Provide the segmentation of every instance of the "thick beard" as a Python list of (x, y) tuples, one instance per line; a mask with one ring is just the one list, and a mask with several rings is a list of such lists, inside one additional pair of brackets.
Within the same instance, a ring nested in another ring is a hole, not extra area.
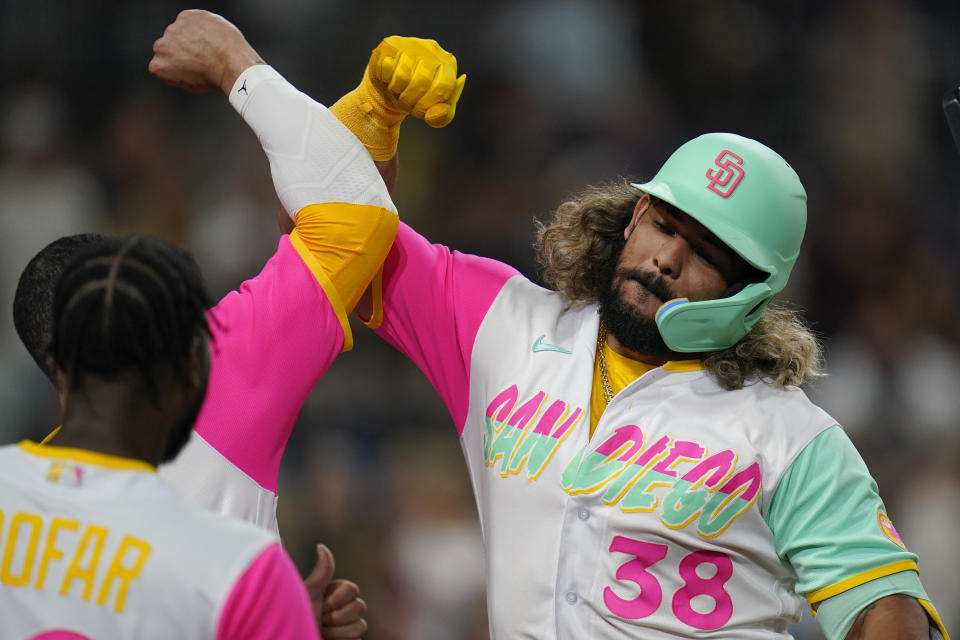
[(652, 289), (660, 299), (669, 299), (673, 297), (662, 280), (651, 275), (634, 271), (620, 270), (615, 266), (605, 276), (606, 281), (600, 288), (601, 293), (598, 299), (600, 317), (610, 335), (614, 336), (621, 345), (628, 350), (640, 354), (658, 356), (671, 354), (670, 350), (665, 343), (654, 320), (643, 317), (633, 305), (623, 299), (619, 293), (619, 285), (623, 280), (632, 279), (640, 280), (648, 290)]

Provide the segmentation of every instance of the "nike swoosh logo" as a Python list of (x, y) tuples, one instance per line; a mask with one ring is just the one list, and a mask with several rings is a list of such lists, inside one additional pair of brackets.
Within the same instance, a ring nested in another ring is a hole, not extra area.
[(551, 351), (570, 355), (571, 351), (559, 346), (543, 342), (545, 334), (537, 338), (532, 346), (532, 350), (534, 353), (541, 352), (547, 352)]

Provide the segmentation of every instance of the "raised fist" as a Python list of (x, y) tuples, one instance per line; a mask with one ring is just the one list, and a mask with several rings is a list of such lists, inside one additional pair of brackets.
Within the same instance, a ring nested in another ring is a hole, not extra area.
[(154, 54), (148, 65), (149, 72), (170, 84), (182, 87), (193, 92), (201, 92), (219, 89), (228, 95), (235, 80), (244, 69), (261, 61), (255, 50), (248, 44), (239, 29), (219, 15), (201, 10), (184, 10), (165, 30), (153, 47)]
[(462, 92), (466, 78), (465, 74), (457, 77), (457, 62), (455, 57), (443, 49), (435, 40), (390, 35), (372, 53), (367, 69), (367, 74), (372, 84), (391, 106), (425, 121), (432, 127), (443, 127), (451, 122), (455, 114), (456, 104)]
[(359, 86), (336, 102), (330, 109), (364, 144), (375, 161), (390, 160), (396, 153), (401, 122), (409, 113), (433, 127), (444, 127), (453, 120), (457, 103), (464, 87), (466, 75), (457, 76), (457, 63), (455, 57), (441, 48), (436, 41), (411, 37), (391, 36), (382, 41), (373, 51)]

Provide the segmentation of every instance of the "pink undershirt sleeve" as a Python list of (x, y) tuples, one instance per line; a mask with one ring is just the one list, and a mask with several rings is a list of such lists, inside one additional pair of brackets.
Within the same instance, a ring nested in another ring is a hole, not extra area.
[(518, 273), (514, 268), (494, 260), (452, 251), (442, 245), (432, 244), (401, 222), (394, 245), (383, 266), (383, 322), (375, 331), (409, 358), (427, 377), (447, 406), (459, 434), (463, 431), (469, 400), (469, 378), (471, 355), (478, 330), (491, 305), (507, 280)]
[(194, 428), (203, 439), (261, 486), (275, 493), (282, 453), (306, 397), (340, 352), (344, 342), (344, 331), (323, 289), (291, 243), (289, 236), (282, 236), (276, 253), (257, 276), (223, 298), (209, 313), (209, 323), (213, 336), (210, 347), (211, 369), (206, 396)]
[(291, 560), (278, 542), (269, 546), (262, 552), (234, 585), (224, 605), (218, 622), (216, 640), (306, 640), (319, 639), (320, 635), (309, 598), (298, 573)]

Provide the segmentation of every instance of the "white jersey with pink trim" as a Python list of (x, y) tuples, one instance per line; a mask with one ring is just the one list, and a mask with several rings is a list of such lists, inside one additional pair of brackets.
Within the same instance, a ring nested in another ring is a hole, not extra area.
[(614, 397), (589, 439), (589, 409), (598, 327), (596, 306), (571, 309), (558, 294), (539, 288), (504, 265), (432, 245), (403, 225), (384, 268), (384, 320), (378, 332), (416, 362), (441, 394), (458, 428), (476, 496), (488, 559), (488, 604), (493, 638), (585, 639), (702, 637), (735, 639), (786, 638), (788, 624), (797, 620), (806, 601), (793, 591), (796, 575), (781, 562), (763, 514), (782, 474), (807, 443), (836, 422), (798, 390), (779, 390), (760, 382), (736, 391), (724, 391), (701, 370), (671, 372), (658, 367), (639, 378)]
[[(283, 631), (282, 637), (318, 638), (312, 610), (295, 568), (280, 548), (274, 536), (251, 525), (212, 514), (192, 504), (162, 482), (147, 463), (76, 449), (42, 446), (27, 442), (0, 448), (0, 626), (4, 640), (110, 640), (119, 638), (201, 640), (278, 637), (270, 629)], [(250, 592), (257, 592), (259, 600), (248, 597)]]
[[(747, 638), (786, 637), (787, 625), (798, 620), (806, 600), (794, 592), (795, 576), (780, 562), (771, 532), (762, 515), (782, 474), (807, 442), (836, 421), (809, 401), (800, 390), (782, 391), (761, 383), (736, 391), (723, 390), (701, 370), (673, 372), (657, 367), (614, 396), (589, 440), (588, 416), (598, 322), (595, 306), (567, 312), (561, 298), (519, 277), (507, 282), (478, 332), (472, 365), (470, 407), (461, 441), (481, 500), (484, 526), (491, 555), (489, 571), (501, 582), (490, 587), (497, 637), (534, 637), (545, 622), (562, 638), (682, 637)], [(532, 576), (553, 590), (551, 616), (539, 619), (522, 592), (542, 593)], [(507, 589), (504, 585), (526, 583), (522, 591)]]

